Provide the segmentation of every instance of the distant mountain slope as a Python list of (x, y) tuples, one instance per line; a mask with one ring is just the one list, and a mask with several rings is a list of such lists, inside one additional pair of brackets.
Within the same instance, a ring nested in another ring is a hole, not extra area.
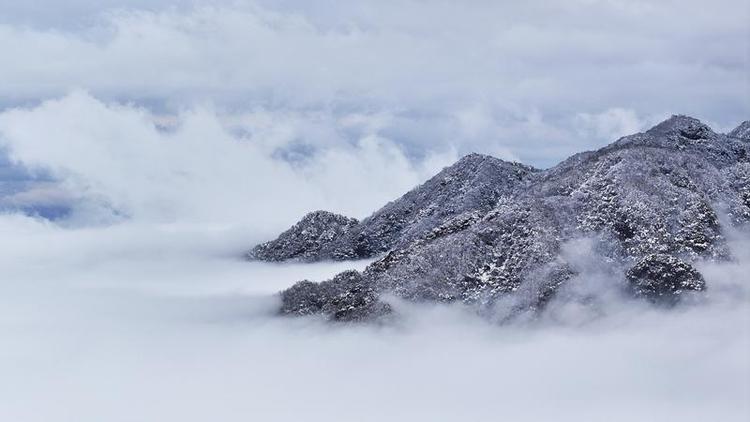
[[(386, 205), (361, 222), (354, 224), (354, 220), (328, 213), (325, 219), (315, 216), (321, 212), (311, 213), (277, 239), (257, 246), (249, 252), (249, 257), (269, 261), (279, 261), (294, 259), (308, 261), (368, 258), (406, 244), (433, 229), (449, 218), (469, 211), (482, 214), (492, 209), (501, 197), (512, 195), (521, 182), (537, 170), (517, 163), (510, 163), (493, 157), (476, 154), (472, 154), (464, 157), (451, 166), (444, 169), (425, 183)], [(303, 251), (300, 250), (301, 238), (313, 233), (326, 232), (321, 224), (331, 224), (328, 237), (316, 239), (316, 243)]]
[[(281, 313), (299, 315), (321, 313), (335, 320), (371, 319), (390, 312), (387, 296), (413, 301), (464, 302), (483, 312), (508, 316), (539, 310), (582, 272), (581, 263), (567, 259), (562, 245), (580, 238), (593, 239), (591, 259), (605, 264), (622, 283), (622, 291), (660, 303), (674, 303), (688, 292), (709, 288), (692, 263), (699, 259), (721, 260), (730, 258), (724, 235), (727, 225), (740, 225), (750, 221), (750, 146), (745, 123), (728, 135), (718, 134), (696, 119), (675, 115), (646, 132), (628, 136), (598, 151), (579, 154), (548, 170), (539, 171), (481, 156), (467, 156), (417, 189), (379, 211), (352, 230), (339, 237), (347, 247), (362, 235), (369, 239), (367, 254), (339, 255), (356, 257), (387, 250), (387, 254), (360, 273), (349, 273), (322, 284), (305, 282), (283, 292)], [(441, 181), (452, 184), (444, 188)]]
[(735, 138), (741, 139), (750, 140), (750, 120), (745, 121), (732, 131), (728, 133), (728, 136)]
[(321, 256), (326, 256), (324, 251), (333, 243), (339, 240), (359, 224), (358, 220), (325, 211), (316, 211), (308, 214), (291, 228), (280, 235), (276, 240), (259, 245), (252, 249), (248, 254), (248, 258), (269, 261), (281, 261), (291, 259), (296, 259), (307, 261), (321, 259)]

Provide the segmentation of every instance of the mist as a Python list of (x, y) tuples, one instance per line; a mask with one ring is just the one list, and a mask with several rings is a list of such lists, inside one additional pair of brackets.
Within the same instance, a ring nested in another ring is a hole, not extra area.
[[(711, 288), (704, 301), (668, 310), (613, 297), (603, 313), (555, 309), (539, 319), (499, 325), (460, 307), (397, 305), (398, 320), (382, 325), (331, 324), (315, 318), (282, 318), (275, 315), (275, 292), (301, 279), (321, 280), (347, 268), (363, 268), (367, 262), (280, 265), (243, 262), (223, 241), (232, 237), (210, 226), (180, 227), (123, 223), (112, 227), (63, 228), (42, 220), (16, 215), (1, 216), (0, 307), (2, 311), (0, 363), (0, 418), (19, 421), (246, 420), (328, 420), (332, 417), (362, 420), (453, 420), (464, 417), (473, 420), (587, 420), (644, 421), (661, 419), (742, 421), (750, 414), (747, 398), (750, 391), (750, 305), (746, 275), (750, 267), (748, 240), (741, 234), (732, 242), (737, 261), (701, 267)], [(607, 297), (609, 280), (598, 279), (599, 297)]]

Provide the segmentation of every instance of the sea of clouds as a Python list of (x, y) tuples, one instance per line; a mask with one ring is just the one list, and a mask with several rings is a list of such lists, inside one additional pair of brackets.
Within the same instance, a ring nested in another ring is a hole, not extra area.
[(281, 318), (275, 315), (276, 292), (302, 278), (321, 280), (347, 268), (363, 268), (368, 262), (281, 265), (244, 262), (236, 253), (252, 241), (231, 230), (209, 226), (123, 223), (108, 227), (64, 228), (49, 222), (17, 215), (0, 216), (0, 340), (0, 419), (18, 421), (238, 421), (254, 419), (273, 421), (351, 419), (366, 421), (393, 420), (572, 420), (652, 421), (674, 418), (685, 421), (745, 421), (750, 413), (750, 333), (749, 244), (745, 235), (732, 242), (737, 262), (702, 265), (710, 289), (703, 301), (668, 310), (620, 299), (612, 292), (612, 280), (593, 271), (574, 281), (580, 288), (598, 298), (594, 307), (575, 301), (557, 303), (542, 317), (499, 326), (460, 307), (398, 306), (399, 320), (383, 325), (332, 325), (316, 319)]
[(585, 239), (568, 245), (567, 258), (586, 270), (543, 317), (499, 325), (460, 307), (395, 304), (401, 317), (385, 325), (344, 325), (275, 316), (277, 292), (302, 279), (323, 280), (345, 269), (362, 269), (369, 263), (270, 264), (245, 262), (241, 255), (254, 244), (272, 238), (310, 210), (325, 209), (360, 218), (414, 187), (467, 152), (481, 152), (542, 167), (645, 128), (672, 113), (693, 114), (724, 132), (748, 117), (748, 14), (743, 0), (722, 0), (707, 11), (703, 2), (590, 0), (529, 2), (360, 1), (356, 2), (242, 1), (51, 0), (39, 2), (5, 2), (0, 7), (0, 144), (0, 420), (30, 422), (414, 420), (745, 421), (750, 417), (750, 244), (747, 233), (728, 233), (736, 260), (722, 264), (700, 263), (709, 286), (706, 297), (667, 311), (617, 295), (618, 279), (598, 262), (591, 262)]

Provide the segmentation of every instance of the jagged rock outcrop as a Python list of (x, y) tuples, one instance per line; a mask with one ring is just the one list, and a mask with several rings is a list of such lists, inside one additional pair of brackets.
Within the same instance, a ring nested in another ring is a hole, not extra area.
[(356, 239), (368, 239), (367, 254), (341, 254), (341, 258), (367, 256), (388, 250), (386, 254), (360, 273), (318, 284), (306, 282), (282, 293), (282, 313), (295, 314), (321, 313), (339, 321), (381, 316), (389, 310), (385, 297), (393, 296), (412, 301), (463, 302), (485, 312), (496, 312), (499, 304), (515, 313), (539, 310), (582, 270), (580, 262), (569, 261), (561, 251), (568, 242), (581, 238), (594, 238), (591, 260), (608, 263), (637, 296), (656, 301), (675, 301), (686, 291), (706, 288), (690, 263), (700, 259), (726, 260), (730, 256), (723, 233), (725, 224), (743, 224), (750, 221), (750, 141), (744, 137), (743, 124), (730, 135), (717, 134), (699, 121), (685, 116), (674, 116), (644, 133), (627, 136), (597, 151), (578, 154), (548, 170), (540, 171), (472, 154), (408, 194), (380, 210), (333, 242), (340, 251), (357, 244)]

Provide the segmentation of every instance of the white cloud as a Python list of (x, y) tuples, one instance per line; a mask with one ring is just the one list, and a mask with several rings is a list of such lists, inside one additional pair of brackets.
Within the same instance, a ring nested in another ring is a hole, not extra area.
[[(602, 139), (578, 139), (570, 123), (578, 115), (598, 115), (614, 107), (632, 110), (642, 119), (674, 113), (692, 114), (727, 128), (748, 117), (748, 13), (742, 0), (722, 0), (709, 10), (700, 1), (626, 2), (605, 1), (545, 2), (474, 2), (467, 4), (438, 1), (319, 3), (313, 6), (304, 2), (179, 2), (179, 7), (169, 7), (172, 2), (124, 2), (116, 9), (114, 3), (78, 2), (76, 6), (90, 17), (79, 22), (72, 13), (69, 24), (53, 29), (16, 23), (10, 18), (0, 25), (0, 47), (7, 59), (0, 69), (0, 97), (12, 104), (66, 95), (72, 88), (81, 88), (106, 101), (130, 99), (151, 108), (175, 111), (208, 101), (233, 112), (261, 107), (273, 113), (320, 111), (339, 116), (356, 112), (396, 117), (385, 128), (407, 136), (394, 141), (421, 152), (436, 146), (457, 148), (461, 152), (495, 150), (495, 143), (526, 162), (546, 167), (583, 148), (602, 144)], [(539, 139), (515, 136), (527, 116), (537, 113), (546, 124), (565, 136)], [(468, 110), (485, 110), (488, 127), (496, 126), (515, 135), (505, 138), (467, 128), (466, 115), (460, 123), (452, 120)], [(9, 10), (21, 9), (20, 16), (35, 16), (17, 5)]]
[[(620, 108), (611, 108), (600, 113), (593, 114), (589, 113), (580, 113), (575, 117), (581, 128), (582, 132), (591, 131), (596, 138), (603, 140), (615, 140), (621, 137), (639, 132), (649, 128), (649, 123), (653, 125), (655, 122), (645, 122), (641, 120), (633, 110)], [(664, 116), (665, 118), (670, 116)]]
[[(403, 193), (457, 158), (450, 149), (441, 155), (429, 155), (423, 164), (413, 164), (394, 143), (375, 135), (364, 135), (349, 144), (347, 139), (334, 139), (326, 143), (315, 143), (315, 133), (297, 133), (297, 129), (320, 126), (315, 121), (295, 114), (290, 117), (278, 116), (264, 122), (262, 111), (258, 133), (254, 129), (259, 119), (240, 118), (245, 132), (233, 134), (230, 126), (238, 123), (225, 124), (211, 109), (198, 108), (176, 115), (172, 129), (160, 130), (146, 109), (131, 106), (103, 103), (84, 93), (79, 92), (58, 100), (46, 102), (35, 108), (10, 110), (0, 114), (0, 139), (13, 159), (30, 168), (44, 168), (62, 182), (60, 188), (74, 196), (85, 198), (80, 205), (78, 218), (82, 221), (112, 217), (112, 211), (136, 221), (182, 222), (193, 221), (247, 225), (269, 236), (290, 224), (307, 212), (316, 209), (328, 209), (361, 218)], [(283, 148), (294, 147), (296, 142), (318, 148), (298, 162), (274, 157)], [(330, 117), (319, 117), (332, 135), (336, 135), (336, 120)]]
[[(405, 319), (395, 326), (329, 326), (313, 320), (272, 318), (274, 301), (268, 294), (305, 277), (321, 279), (356, 263), (284, 266), (246, 263), (226, 255), (227, 245), (243, 239), (207, 225), (124, 225), (70, 230), (20, 216), (0, 216), (0, 307), (2, 311), (0, 361), (0, 420), (51, 421), (247, 420), (248, 415), (270, 421), (330, 420), (331, 415), (356, 415), (357, 420), (496, 420), (499, 415), (515, 421), (561, 420), (590, 421), (624, 421), (662, 419), (704, 421), (720, 414), (723, 422), (745, 421), (750, 413), (746, 398), (750, 388), (748, 288), (743, 278), (731, 278), (748, 272), (748, 261), (714, 266), (708, 273), (710, 293), (707, 303), (668, 312), (626, 303), (610, 307), (601, 317), (583, 323), (570, 313), (551, 321), (505, 326), (492, 326), (459, 308), (433, 307), (403, 309)], [(749, 251), (747, 243), (739, 243), (736, 250)]]

